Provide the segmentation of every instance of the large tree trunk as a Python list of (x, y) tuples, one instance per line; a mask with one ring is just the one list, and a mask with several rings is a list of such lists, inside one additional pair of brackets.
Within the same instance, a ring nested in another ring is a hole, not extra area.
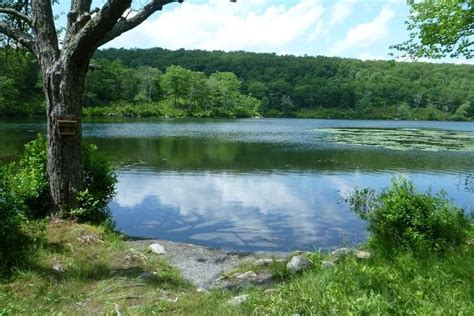
[[(60, 46), (52, 7), (54, 0), (19, 0), (17, 1), (0, 1), (0, 34), (5, 35), (35, 54), (41, 66), (47, 103), (47, 114), (48, 130), (47, 171), (50, 184), (50, 192), (53, 212), (69, 210), (77, 206), (77, 193), (82, 189), (81, 146), (81, 108), (84, 89), (84, 81), (91, 57), (95, 49), (137, 26), (165, 5), (177, 0), (151, 0), (137, 11), (131, 9), (132, 0), (107, 0), (100, 9), (91, 10), (92, 0), (71, 0), (71, 7), (67, 16), (67, 22), (65, 35)], [(65, 133), (63, 122), (70, 125)], [(71, 129), (72, 123), (77, 124)], [(5, 14), (9, 19), (4, 19)]]
[[(84, 88), (84, 81), (87, 70), (89, 58), (85, 58), (86, 61), (81, 64), (71, 62), (67, 60), (59, 60), (53, 63), (43, 74), (47, 103), (47, 122), (48, 128), (47, 151), (47, 172), (49, 181), (53, 212), (64, 211), (77, 207), (77, 194), (82, 188), (81, 145), (81, 111)], [(69, 124), (65, 128), (64, 123)]]

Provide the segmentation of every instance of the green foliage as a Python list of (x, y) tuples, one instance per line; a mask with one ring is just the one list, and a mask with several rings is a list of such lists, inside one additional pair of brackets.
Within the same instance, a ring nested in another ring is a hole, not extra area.
[(14, 195), (18, 206), (21, 207), (23, 212), (29, 216), (34, 217), (42, 217), (48, 214), (49, 206), (49, 190), (46, 171), (46, 148), (44, 136), (39, 135), (36, 139), (26, 144), (24, 152), (18, 163), (13, 162), (10, 166), (11, 171), (10, 176), (10, 190)]
[(115, 185), (117, 181), (116, 175), (113, 167), (105, 155), (98, 150), (97, 146), (90, 144), (84, 144), (82, 147), (83, 185), (83, 190), (78, 195), (78, 199), (80, 207), (71, 211), (70, 215), (82, 221), (97, 223), (103, 222), (110, 217), (108, 203), (115, 194)]
[(40, 223), (30, 223), (22, 210), (23, 210), (17, 196), (11, 192), (10, 179), (11, 171), (8, 166), (0, 166), (0, 259), (0, 278), (9, 275), (13, 268), (23, 265), (31, 256), (36, 247), (40, 244), (41, 240), (42, 227)]
[(39, 68), (33, 56), (20, 50), (14, 50), (0, 47), (0, 116), (23, 116), (32, 115), (40, 113), (44, 110), (42, 99), (43, 97), (39, 73)]
[(346, 202), (360, 217), (368, 222), (368, 228), (371, 233), (370, 244), (387, 255), (399, 250), (411, 251), (418, 255), (424, 255), (432, 253), (442, 253), (449, 249), (457, 247), (465, 242), (470, 226), (463, 210), (453, 205), (442, 192), (435, 195), (417, 192), (415, 186), (405, 178), (391, 180), (393, 186), (379, 194), (370, 189), (356, 189), (355, 193), (348, 198)]
[(452, 57), (464, 56), (466, 58), (470, 58), (474, 57), (472, 47), (473, 43), (472, 38), (474, 34), (474, 5), (472, 0), (457, 0), (443, 1), (439, 0), (429, 1), (421, 1), (409, 0), (410, 14), (407, 23), (407, 27), (411, 37), (405, 42), (391, 47), (404, 52), (410, 57), (415, 58), (419, 57), (440, 58), (447, 56)]
[[(348, 118), (399, 119), (406, 115), (405, 119), (421, 119), (450, 120), (458, 107), (465, 102), (474, 102), (474, 74), (472, 65), (431, 64), (427, 63), (407, 63), (388, 61), (363, 61), (352, 59), (317, 57), (278, 56), (271, 54), (236, 52), (229, 53), (221, 52), (189, 51), (181, 50), (173, 51), (157, 48), (132, 50), (120, 49), (110, 49), (98, 51), (95, 56), (99, 60), (121, 60), (126, 67), (137, 68), (145, 66), (163, 70), (173, 65), (211, 77), (218, 73), (233, 73), (241, 83), (236, 82), (242, 95), (250, 95), (261, 102), (257, 112), (264, 116), (294, 116), (336, 118)], [(208, 82), (211, 88), (209, 101), (202, 104), (203, 109), (193, 106), (190, 116), (237, 116), (231, 111), (224, 110), (224, 106), (233, 103), (221, 98), (217, 90)], [(184, 96), (177, 100), (179, 109), (186, 109), (188, 105)], [(411, 111), (398, 111), (397, 106), (406, 103)], [(474, 111), (469, 111), (463, 120), (474, 120)], [(166, 92), (167, 88), (161, 86), (163, 93), (171, 98)], [(144, 104), (135, 104), (136, 112)], [(223, 79), (222, 87), (226, 87)]]
[[(36, 139), (25, 145), (25, 151), (19, 162), (10, 164), (5, 175), (7, 180), (9, 197), (14, 200), (17, 209), (30, 217), (43, 217), (49, 214), (49, 187), (46, 170), (46, 141), (40, 134)], [(113, 167), (106, 157), (99, 151), (95, 145), (83, 143), (82, 147), (83, 189), (78, 195), (79, 208), (71, 211), (71, 213), (62, 215), (69, 217), (73, 217), (80, 221), (84, 221), (97, 223), (105, 221), (109, 216), (107, 205), (114, 194), (116, 179)]]
[(460, 121), (465, 120), (468, 116), (471, 106), (470, 102), (466, 102), (466, 103), (461, 104), (456, 111), (453, 116), (453, 119), (456, 120)]
[(240, 310), (240, 314), (289, 315), (297, 313), (301, 315), (433, 315), (473, 314), (474, 308), (473, 274), (474, 248), (467, 246), (460, 251), (451, 252), (446, 256), (421, 258), (405, 253), (390, 258), (376, 257), (363, 261), (349, 257), (338, 263), (336, 267), (331, 269), (320, 269), (320, 262), (328, 258), (314, 259), (315, 267), (280, 284), (270, 293), (257, 289), (250, 293), (252, 298)]
[[(238, 52), (173, 51), (157, 48), (153, 49), (110, 49), (98, 51), (92, 63), (95, 67), (87, 75), (84, 114), (89, 115), (154, 116), (180, 117), (185, 116), (206, 117), (293, 116), (301, 117), (366, 119), (461, 120), (474, 120), (474, 105), (464, 115), (455, 114), (460, 106), (468, 102), (474, 104), (474, 74), (472, 65), (461, 65), (393, 62), (389, 61), (364, 61), (340, 58), (281, 56), (266, 54)], [(12, 62), (6, 69), (0, 62), (0, 115), (26, 115), (44, 112), (44, 104), (38, 68), (32, 60), (27, 62)]]

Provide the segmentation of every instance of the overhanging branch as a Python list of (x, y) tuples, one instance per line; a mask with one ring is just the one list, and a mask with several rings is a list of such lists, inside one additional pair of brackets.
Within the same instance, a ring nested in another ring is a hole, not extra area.
[(32, 20), (31, 17), (27, 16), (28, 15), (23, 14), (16, 10), (11, 8), (0, 7), (0, 14), (6, 14), (12, 16), (25, 22), (29, 24), (30, 25), (32, 24)]
[(77, 31), (77, 33), (71, 35), (64, 44), (63, 51), (67, 51), (72, 52), (74, 56), (81, 58), (81, 56), (88, 56), (96, 49), (97, 45), (104, 36), (114, 27), (121, 16), (131, 5), (132, 0), (108, 0), (104, 5), (94, 16), (87, 20), (84, 26)]
[(25, 33), (18, 29), (14, 28), (13, 28), (9, 25), (3, 22), (0, 22), (0, 33), (1, 33), (12, 39), (16, 41), (26, 48), (32, 52), (34, 52), (34, 41), (32, 37), (26, 33)]
[[(152, 0), (141, 9), (136, 14), (129, 18), (119, 20), (112, 30), (106, 34), (104, 38), (100, 42), (98, 46), (104, 45), (122, 34), (134, 28), (143, 22), (148, 18), (154, 13), (158, 11), (162, 10), (163, 6), (175, 2), (183, 3), (183, 0)], [(235, 2), (238, 0), (230, 0), (230, 2)]]
[(162, 10), (163, 6), (170, 3), (175, 2), (183, 2), (176, 0), (153, 0), (143, 7), (138, 13), (127, 19), (123, 19), (119, 20), (112, 30), (106, 34), (106, 35), (102, 40), (99, 45), (100, 46), (110, 41), (124, 33), (134, 28), (143, 22), (154, 13), (158, 11)]

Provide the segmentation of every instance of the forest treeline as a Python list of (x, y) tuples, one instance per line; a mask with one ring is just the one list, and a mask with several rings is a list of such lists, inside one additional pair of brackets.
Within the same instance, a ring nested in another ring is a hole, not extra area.
[[(437, 64), (413, 62), (371, 61), (330, 57), (310, 57), (280, 56), (272, 54), (191, 50), (141, 49), (114, 49), (97, 50), (86, 80), (86, 88), (84, 114), (89, 115), (230, 117), (272, 116), (338, 118), (421, 119), (454, 120), (474, 120), (474, 65)], [(16, 53), (16, 57), (0, 64), (0, 113), (4, 115), (40, 114), (44, 110), (39, 69), (28, 55)]]

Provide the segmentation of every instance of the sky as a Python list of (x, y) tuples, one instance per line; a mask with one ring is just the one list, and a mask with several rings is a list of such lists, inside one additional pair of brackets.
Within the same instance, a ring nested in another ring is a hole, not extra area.
[[(389, 46), (408, 39), (405, 23), (409, 11), (405, 0), (253, 0), (238, 0), (236, 4), (226, 0), (188, 0), (181, 4), (169, 4), (135, 29), (126, 33), (103, 47), (145, 48), (160, 47), (170, 49), (196, 49), (234, 51), (267, 52), (282, 55), (288, 54), (300, 56), (305, 55), (315, 56), (320, 55), (356, 58), (365, 60), (384, 59), (391, 59)], [(444, 59), (440, 62), (474, 63), (461, 59)], [(133, 5), (136, 10), (145, 4), (147, 0), (135, 0)], [(100, 6), (105, 0), (96, 0), (95, 5)], [(65, 8), (56, 8), (60, 11)]]

